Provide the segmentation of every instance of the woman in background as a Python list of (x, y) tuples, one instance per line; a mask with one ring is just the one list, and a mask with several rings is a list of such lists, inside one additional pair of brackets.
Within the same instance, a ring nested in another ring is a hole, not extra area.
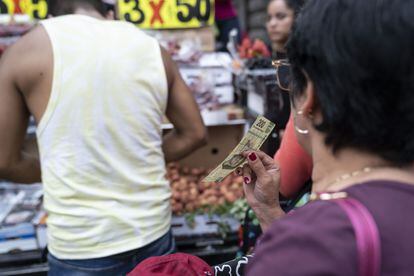
[[(272, 60), (286, 60), (286, 50), (285, 46), (288, 40), (294, 20), (300, 9), (303, 4), (304, 0), (272, 0), (268, 3), (267, 10), (266, 29), (271, 44)], [(273, 156), (279, 147), (281, 138), (281, 134), (285, 128), (290, 116), (290, 100), (287, 92), (290, 75), (288, 67), (284, 66), (279, 67), (278, 75), (279, 79), (278, 84), (270, 94), (267, 100), (267, 108), (264, 115), (270, 120), (276, 123), (276, 127), (266, 144), (264, 148), (267, 154)]]
[(286, 59), (286, 50), (285, 46), (288, 40), (294, 20), (305, 0), (271, 0), (267, 7), (267, 12), (266, 29), (271, 43), (271, 47), (273, 59)]

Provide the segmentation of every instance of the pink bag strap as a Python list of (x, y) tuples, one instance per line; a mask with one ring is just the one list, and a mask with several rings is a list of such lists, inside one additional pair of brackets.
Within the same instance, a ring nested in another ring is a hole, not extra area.
[(381, 247), (379, 234), (377, 226), (371, 214), (366, 207), (357, 200), (349, 197), (331, 201), (338, 204), (344, 211), (347, 215), (353, 227), (355, 233), (358, 253), (359, 276), (379, 276), (381, 269)]

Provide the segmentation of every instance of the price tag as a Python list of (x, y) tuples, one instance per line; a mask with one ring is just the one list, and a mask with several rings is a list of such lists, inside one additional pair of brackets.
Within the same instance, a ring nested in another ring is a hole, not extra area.
[(214, 24), (214, 0), (118, 0), (118, 6), (119, 18), (137, 25), (142, 28), (152, 29), (193, 28), (206, 26), (210, 26)]
[(25, 14), (29, 15), (33, 19), (43, 19), (47, 17), (48, 11), (48, 7), (47, 0), (0, 0), (0, 14), (11, 14), (9, 15), (18, 14)]

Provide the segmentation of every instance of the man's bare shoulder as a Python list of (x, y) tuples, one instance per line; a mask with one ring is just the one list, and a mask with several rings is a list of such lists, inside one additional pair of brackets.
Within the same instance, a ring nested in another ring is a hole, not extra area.
[(9, 80), (13, 82), (22, 92), (30, 91), (31, 87), (35, 86), (45, 75), (50, 74), (53, 63), (53, 58), (52, 49), (49, 38), (46, 31), (43, 26), (39, 25), (22, 37), (6, 51), (2, 57), (0, 68), (2, 74), (7, 74)]
[(45, 50), (50, 43), (46, 32), (42, 25), (38, 25), (26, 34), (19, 39), (19, 40), (6, 50), (3, 57), (5, 62), (10, 62), (14, 65), (18, 65), (23, 64), (28, 61), (27, 58), (31, 56), (35, 57)]

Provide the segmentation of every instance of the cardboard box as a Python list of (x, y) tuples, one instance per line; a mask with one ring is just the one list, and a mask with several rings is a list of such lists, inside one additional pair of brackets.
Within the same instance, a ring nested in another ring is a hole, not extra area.
[(179, 162), (181, 164), (187, 166), (191, 168), (199, 168), (201, 167), (210, 169), (214, 168), (222, 162), (227, 156), (237, 145), (243, 137), (245, 132), (245, 124), (241, 122), (241, 124), (214, 126), (208, 127), (208, 133), (209, 137), (207, 145), (197, 150)]

